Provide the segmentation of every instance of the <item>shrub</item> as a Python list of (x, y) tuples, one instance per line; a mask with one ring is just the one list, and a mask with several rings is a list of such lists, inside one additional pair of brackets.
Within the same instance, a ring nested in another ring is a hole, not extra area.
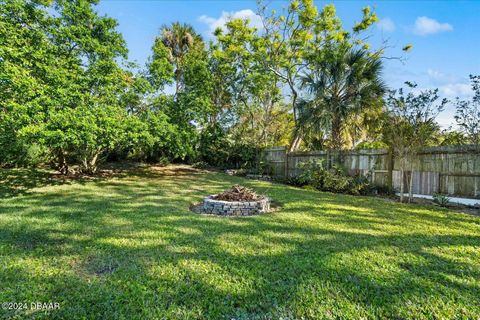
[(291, 176), (287, 178), (286, 177), (285, 182), (286, 184), (298, 187), (301, 187), (305, 185), (304, 181), (298, 176)]
[(261, 175), (271, 176), (273, 173), (273, 168), (268, 162), (264, 161), (263, 160), (259, 161), (255, 164), (253, 160), (252, 160), (250, 167), (246, 168), (245, 172), (250, 174)]
[(201, 160), (212, 166), (226, 169), (237, 168), (254, 168), (256, 165), (257, 156), (260, 151), (254, 144), (244, 142), (234, 139), (230, 136), (219, 125), (206, 127), (200, 137), (198, 149), (198, 154)]
[(388, 145), (381, 141), (375, 141), (371, 142), (363, 142), (358, 144), (355, 148), (356, 150), (375, 149), (384, 149), (388, 148)]
[(395, 195), (395, 192), (391, 187), (383, 185), (375, 185), (374, 188), (377, 194), (391, 196), (391, 195)]
[(433, 201), (442, 207), (446, 207), (449, 203), (450, 202), (450, 198), (446, 195), (438, 193), (434, 193), (433, 196)]
[(34, 167), (46, 162), (47, 161), (47, 157), (46, 156), (47, 152), (46, 148), (41, 145), (34, 143), (33, 143), (27, 148), (26, 153), (26, 164), (27, 164)]
[(363, 175), (359, 174), (357, 174), (352, 177), (353, 180), (350, 187), (350, 191), (349, 193), (356, 195), (364, 195), (371, 194), (377, 192), (376, 188), (369, 182), (368, 178)]
[(170, 164), (170, 160), (166, 157), (161, 157), (159, 160), (158, 165), (162, 167), (166, 166)]
[(195, 162), (192, 166), (194, 168), (201, 169), (205, 169), (209, 167), (209, 164), (203, 161), (197, 161), (199, 162)]
[(234, 170), (233, 171), (233, 175), (236, 176), (242, 177), (246, 177), (249, 172), (248, 170), (244, 169), (236, 169)]
[(298, 176), (298, 180), (299, 184), (304, 185), (310, 185), (317, 184), (321, 179), (322, 173), (324, 170), (324, 159), (320, 160), (312, 160), (304, 162), (299, 165), (299, 168), (302, 169), (302, 173)]
[(290, 178), (290, 183), (299, 186), (303, 186), (308, 185), (318, 190), (339, 193), (345, 193), (357, 195), (372, 193), (374, 189), (365, 176), (358, 174), (353, 176), (349, 175), (344, 168), (338, 165), (333, 165), (331, 169), (325, 168), (323, 160), (313, 160), (302, 163), (300, 167), (304, 171), (296, 178)]
[(323, 170), (323, 189), (320, 185), (320, 190), (335, 192), (348, 192), (352, 183), (353, 179), (345, 174), (345, 172), (338, 166), (334, 165), (331, 169), (327, 170)]

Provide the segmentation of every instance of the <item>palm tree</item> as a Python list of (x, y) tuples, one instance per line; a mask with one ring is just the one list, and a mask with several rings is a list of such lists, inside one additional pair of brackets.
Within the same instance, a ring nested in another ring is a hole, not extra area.
[(170, 63), (175, 67), (175, 82), (176, 84), (175, 97), (181, 89), (182, 78), (183, 74), (183, 63), (186, 55), (192, 50), (203, 47), (203, 41), (200, 35), (197, 34), (192, 26), (188, 24), (183, 24), (175, 21), (171, 26), (164, 25), (161, 29), (161, 40), (165, 47), (169, 49), (170, 53), (168, 58)]
[(315, 59), (310, 65), (310, 72), (302, 78), (302, 86), (310, 95), (312, 99), (299, 101), (298, 106), (299, 113), (297, 131), (301, 136), (329, 137), (331, 147), (335, 149), (341, 149), (344, 145), (345, 124), (355, 116), (372, 106), (376, 105), (386, 91), (386, 86), (381, 78), (382, 64), (379, 58), (362, 49), (353, 49), (342, 45), (325, 49), (325, 54), (319, 59)]

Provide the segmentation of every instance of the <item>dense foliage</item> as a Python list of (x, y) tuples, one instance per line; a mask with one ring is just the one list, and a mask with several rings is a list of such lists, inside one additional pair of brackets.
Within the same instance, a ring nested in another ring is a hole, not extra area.
[(290, 181), (292, 184), (300, 186), (310, 186), (317, 190), (351, 194), (356, 195), (363, 195), (371, 193), (374, 191), (374, 186), (371, 185), (366, 177), (361, 175), (351, 175), (342, 167), (336, 164), (332, 165), (329, 169), (323, 160), (311, 160), (302, 163), (301, 166), (302, 172), (294, 181)]
[(117, 62), (126, 56), (127, 52), (123, 38), (115, 29), (118, 22), (110, 18), (99, 16), (92, 8), (93, 1), (56, 1), (50, 4), (46, 2), (8, 0), (2, 2), (0, 11), (2, 28), (1, 58), (1, 128), (2, 162), (23, 162), (23, 158), (17, 158), (17, 153), (31, 149), (31, 145), (38, 145), (48, 151), (47, 155), (54, 167), (63, 173), (68, 173), (70, 161), (78, 161), (85, 172), (95, 172), (97, 159), (106, 151), (111, 150), (124, 141), (126, 111), (119, 98), (125, 91), (127, 74)]
[[(256, 28), (246, 19), (229, 19), (224, 26), (215, 30), (212, 40), (207, 43), (191, 25), (179, 22), (161, 26), (159, 33), (152, 44), (151, 55), (145, 66), (138, 66), (128, 62), (126, 43), (117, 29), (117, 21), (96, 11), (97, 0), (0, 0), (0, 165), (7, 166), (49, 164), (64, 174), (79, 171), (90, 174), (95, 173), (99, 161), (129, 159), (152, 162), (182, 161), (224, 167), (259, 167), (261, 149), (272, 146), (289, 145), (291, 150), (304, 149), (341, 149), (367, 147), (372, 148), (398, 144), (388, 137), (400, 139), (417, 132), (409, 127), (409, 114), (398, 114), (392, 118), (392, 99), (383, 97), (387, 90), (382, 79), (382, 65), (386, 47), (373, 48), (365, 41), (370, 37), (365, 34), (379, 18), (368, 6), (363, 9), (360, 20), (349, 31), (345, 30), (332, 4), (318, 9), (312, 0), (293, 0), (281, 12), (271, 11), (263, 1), (258, 3), (258, 15), (262, 22), (262, 28)], [(472, 87), (476, 94), (472, 101), (456, 100), (457, 112), (456, 119), (461, 131), (435, 132), (436, 144), (479, 143), (478, 113), (479, 77), (472, 76)], [(397, 122), (409, 132), (396, 138), (389, 133), (389, 123)], [(428, 139), (421, 138), (412, 150), (420, 148)], [(386, 118), (396, 121), (381, 121)]]
[[(383, 137), (384, 141), (392, 151), (395, 157), (399, 159), (400, 173), (402, 178), (407, 170), (410, 172), (409, 181), (409, 201), (412, 197), (413, 169), (413, 158), (422, 148), (433, 142), (435, 135), (440, 131), (439, 126), (435, 120), (438, 115), (445, 107), (448, 101), (445, 99), (441, 99), (438, 93), (438, 89), (415, 91), (417, 85), (406, 81), (407, 91), (402, 88), (398, 90), (391, 91), (388, 95), (385, 102), (387, 110), (384, 117), (383, 132)], [(400, 190), (401, 194), (401, 200), (403, 200), (404, 184), (402, 181)]]
[(347, 125), (352, 126), (356, 125), (347, 123), (356, 116), (371, 110), (377, 110), (381, 103), (386, 87), (381, 78), (382, 64), (378, 56), (370, 54), (363, 49), (353, 49), (343, 44), (326, 48), (323, 56), (320, 60), (316, 59), (310, 63), (309, 67), (312, 71), (302, 79), (302, 84), (313, 97), (309, 100), (301, 100), (298, 105), (298, 130), (308, 138), (315, 138), (322, 147), (328, 146), (334, 149), (342, 149), (345, 144), (344, 134), (348, 134)]

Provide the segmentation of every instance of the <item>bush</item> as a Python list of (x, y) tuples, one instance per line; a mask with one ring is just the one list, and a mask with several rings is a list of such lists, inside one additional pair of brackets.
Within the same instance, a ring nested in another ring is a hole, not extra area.
[(348, 175), (345, 169), (338, 165), (334, 165), (329, 169), (325, 168), (323, 160), (313, 160), (302, 163), (300, 167), (303, 171), (298, 178), (289, 178), (291, 184), (302, 186), (308, 185), (318, 190), (339, 193), (346, 193), (356, 195), (362, 195), (372, 193), (374, 189), (366, 177), (359, 174), (352, 176)]
[(219, 125), (206, 127), (200, 136), (198, 149), (198, 153), (200, 160), (205, 162), (212, 166), (226, 169), (255, 168), (257, 156), (259, 153), (259, 149), (253, 144), (248, 143), (236, 140), (229, 136)]
[(442, 207), (446, 207), (449, 203), (450, 202), (450, 198), (446, 195), (438, 193), (434, 193), (433, 196), (433, 201)]
[(253, 158), (250, 162), (248, 162), (249, 166), (245, 169), (246, 173), (258, 175), (271, 176), (273, 173), (273, 167), (267, 162), (262, 160), (255, 163)]
[(298, 183), (302, 185), (313, 185), (318, 184), (322, 180), (323, 172), (325, 169), (323, 164), (325, 160), (310, 160), (312, 161), (307, 161), (300, 164), (298, 168), (303, 169), (301, 174), (298, 177)]
[(368, 178), (360, 174), (357, 174), (352, 177), (354, 179), (353, 180), (350, 187), (350, 193), (356, 195), (365, 195), (375, 193), (377, 192), (376, 188), (369, 182)]
[(234, 169), (236, 170), (232, 170), (234, 176), (242, 177), (246, 177), (248, 175), (246, 174), (252, 173), (245, 169)]
[(352, 183), (353, 179), (345, 174), (343, 170), (339, 166), (334, 165), (330, 170), (322, 170), (323, 176), (321, 182), (324, 184), (316, 186), (318, 189), (327, 191), (344, 193), (348, 193), (350, 187)]
[(2, 167), (36, 167), (40, 165), (48, 162), (48, 151), (45, 147), (40, 144), (34, 143), (29, 144), (18, 141), (11, 141), (9, 145), (7, 141), (5, 144), (1, 143), (0, 144), (0, 165)]
[(170, 164), (170, 160), (166, 157), (161, 157), (159, 160), (158, 165), (162, 167), (167, 166)]
[(383, 185), (375, 185), (374, 188), (377, 194), (390, 196), (395, 195), (395, 192), (391, 187)]
[(287, 178), (286, 177), (285, 182), (286, 184), (291, 185), (297, 187), (301, 187), (305, 185), (304, 181), (298, 176), (291, 176)]
[(209, 167), (209, 164), (203, 161), (197, 161), (199, 162), (195, 162), (192, 166), (194, 168), (201, 169), (205, 169)]
[(388, 145), (381, 141), (375, 141), (371, 142), (363, 142), (359, 144), (354, 148), (357, 150), (376, 149), (387, 149), (388, 147)]

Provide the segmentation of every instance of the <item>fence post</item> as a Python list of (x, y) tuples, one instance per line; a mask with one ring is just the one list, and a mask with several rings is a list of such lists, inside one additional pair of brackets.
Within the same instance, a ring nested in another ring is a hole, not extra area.
[(287, 175), (289, 174), (288, 171), (288, 162), (289, 152), (288, 148), (285, 148), (285, 158), (284, 156), (285, 162), (285, 180), (287, 180), (289, 176)]

